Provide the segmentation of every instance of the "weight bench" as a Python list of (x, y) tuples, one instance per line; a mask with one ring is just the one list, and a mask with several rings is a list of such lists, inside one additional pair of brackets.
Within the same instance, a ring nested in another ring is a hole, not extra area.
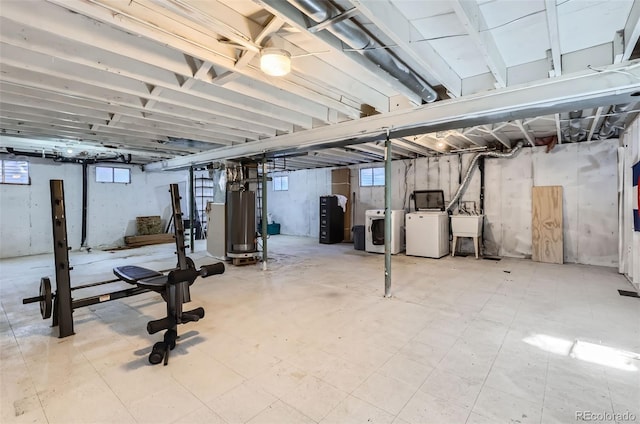
[(206, 311), (201, 307), (188, 311), (182, 311), (183, 299), (183, 290), (188, 290), (189, 286), (193, 284), (198, 276), (205, 278), (214, 275), (224, 273), (225, 268), (223, 263), (202, 266), (199, 270), (194, 267), (190, 267), (185, 270), (177, 269), (165, 274), (137, 266), (127, 266), (117, 267), (113, 269), (114, 274), (120, 279), (126, 282), (161, 294), (167, 305), (167, 317), (151, 321), (147, 325), (148, 334), (153, 334), (166, 329), (163, 341), (155, 343), (149, 356), (149, 362), (154, 365), (164, 361), (164, 365), (168, 365), (169, 352), (175, 348), (177, 337), (177, 326), (190, 322), (196, 322), (204, 317)]

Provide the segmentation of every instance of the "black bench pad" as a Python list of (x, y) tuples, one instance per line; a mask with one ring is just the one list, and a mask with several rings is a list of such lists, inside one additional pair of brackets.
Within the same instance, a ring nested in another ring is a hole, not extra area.
[(149, 279), (157, 277), (165, 277), (165, 284), (166, 282), (166, 276), (159, 272), (141, 267), (129, 265), (125, 266), (117, 267), (113, 269), (114, 274), (120, 279), (128, 283), (133, 284), (137, 284), (141, 280), (145, 279)]
[(168, 279), (168, 275), (159, 274), (160, 275), (149, 278), (142, 279), (137, 281), (137, 285), (140, 287), (155, 291), (160, 292), (165, 290)]

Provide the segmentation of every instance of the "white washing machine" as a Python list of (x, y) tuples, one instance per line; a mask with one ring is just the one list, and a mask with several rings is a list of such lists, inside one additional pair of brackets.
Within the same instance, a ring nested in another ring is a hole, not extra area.
[[(385, 253), (385, 236), (384, 231), (385, 209), (377, 209), (375, 210), (367, 210), (365, 214), (366, 223), (365, 244), (365, 250), (374, 253)], [(391, 233), (390, 238), (391, 248), (391, 254), (396, 254), (404, 251), (405, 237), (404, 224), (405, 210), (391, 210)]]
[(449, 215), (445, 212), (424, 212), (420, 211), (406, 214), (406, 255), (434, 258), (440, 258), (449, 254)]
[(439, 190), (424, 190), (413, 192), (416, 212), (410, 213), (406, 215), (406, 255), (434, 258), (440, 258), (449, 254), (449, 218), (448, 214), (444, 209), (444, 202), (443, 191)]

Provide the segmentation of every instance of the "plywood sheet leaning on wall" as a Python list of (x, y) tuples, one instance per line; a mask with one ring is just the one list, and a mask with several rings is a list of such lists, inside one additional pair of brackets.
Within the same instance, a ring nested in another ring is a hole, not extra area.
[(563, 264), (563, 212), (562, 201), (563, 195), (562, 186), (540, 186), (532, 188), (532, 260), (540, 262)]

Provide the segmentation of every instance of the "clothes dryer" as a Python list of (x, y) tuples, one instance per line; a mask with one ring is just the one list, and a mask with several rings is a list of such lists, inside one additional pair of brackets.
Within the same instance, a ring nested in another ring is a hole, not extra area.
[[(384, 223), (385, 219), (385, 209), (376, 209), (374, 210), (367, 210), (365, 214), (366, 223), (365, 246), (366, 251), (374, 253), (385, 253), (385, 227)], [(390, 236), (391, 248), (391, 254), (396, 254), (402, 252), (405, 247), (405, 237), (404, 224), (405, 210), (391, 210), (391, 232)]]

